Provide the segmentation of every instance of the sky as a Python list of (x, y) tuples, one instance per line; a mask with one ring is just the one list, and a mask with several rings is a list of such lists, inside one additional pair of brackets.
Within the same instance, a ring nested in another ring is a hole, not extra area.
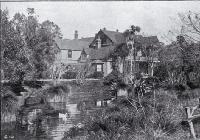
[(43, 2), (1, 2), (1, 9), (9, 9), (9, 16), (12, 17), (16, 12), (25, 13), (27, 8), (34, 8), (40, 22), (47, 20), (47, 19), (57, 24), (61, 29), (64, 38), (73, 39), (75, 30), (78, 30), (79, 38), (84, 37), (91, 37), (95, 35), (99, 30), (105, 27), (107, 30), (111, 30), (115, 31), (117, 28), (121, 33), (127, 29), (132, 25), (136, 25), (141, 27), (141, 33), (148, 35), (157, 35), (162, 42), (166, 41), (162, 39), (163, 34), (168, 34), (168, 31), (172, 29), (174, 25), (174, 20), (178, 19), (178, 13), (184, 13), (190, 11), (196, 12), (200, 13), (200, 1), (136, 1), (105, 1), (93, 2), (89, 1), (79, 2), (63, 2), (65, 1), (57, 2), (48, 2), (43, 1)]

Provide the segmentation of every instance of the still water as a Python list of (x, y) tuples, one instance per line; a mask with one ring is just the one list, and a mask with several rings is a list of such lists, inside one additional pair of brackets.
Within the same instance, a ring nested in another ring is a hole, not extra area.
[[(62, 117), (57, 116), (55, 117), (51, 117), (49, 116), (43, 119), (40, 126), (37, 129), (33, 126), (35, 125), (28, 125), (28, 127), (23, 129), (19, 128), (16, 128), (14, 123), (12, 124), (7, 124), (6, 127), (9, 127), (1, 132), (1, 139), (8, 140), (55, 140), (62, 140), (62, 139), (64, 136), (64, 132), (65, 132), (75, 125), (79, 124), (83, 121), (85, 117), (89, 116), (89, 114), (95, 110), (95, 107), (89, 110), (80, 111), (77, 106), (79, 101), (70, 101), (70, 98), (68, 98), (68, 102), (67, 100), (64, 104), (65, 107), (64, 107), (67, 111), (68, 112), (68, 116), (64, 118), (61, 116)], [(60, 104), (60, 108), (63, 108), (63, 103), (61, 106)], [(55, 105), (55, 106), (59, 106), (58, 105), (56, 102)], [(53, 105), (54, 103), (50, 103)]]

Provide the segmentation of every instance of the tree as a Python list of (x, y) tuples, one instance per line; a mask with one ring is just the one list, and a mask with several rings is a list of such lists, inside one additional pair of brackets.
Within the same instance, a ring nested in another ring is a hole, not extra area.
[[(136, 61), (135, 63), (136, 58), (136, 54), (135, 39), (136, 39), (135, 36), (136, 32), (140, 32), (140, 30), (141, 30), (139, 26), (136, 26), (132, 25), (130, 29), (127, 29), (124, 33), (124, 37), (125, 35), (127, 45), (130, 50), (131, 62), (131, 71), (130, 78), (132, 82), (133, 77), (132, 79), (133, 73), (133, 65), (132, 61), (134, 60), (134, 69), (137, 67), (136, 66)], [(134, 71), (134, 75), (135, 74), (135, 70)], [(133, 76), (135, 77), (135, 75)]]
[(129, 54), (129, 50), (126, 44), (125, 43), (121, 43), (123, 44), (120, 44), (117, 46), (116, 47), (114, 50), (114, 52), (112, 52), (109, 56), (110, 59), (111, 57), (112, 61), (112, 69), (118, 71), (120, 71), (122, 73), (121, 69), (121, 65), (124, 63), (125, 59)]
[(178, 18), (172, 19), (172, 23), (174, 23), (174, 24), (168, 32), (167, 35), (163, 35), (162, 38), (169, 43), (176, 40), (176, 38), (178, 35), (182, 35), (185, 39), (186, 41), (191, 43), (192, 42), (196, 42), (196, 43), (200, 41), (200, 14), (190, 11), (185, 13), (180, 13), (178, 14)]
[(49, 75), (48, 70), (55, 60), (55, 56), (58, 51), (55, 41), (55, 37), (61, 38), (62, 36), (60, 29), (56, 24), (48, 20), (43, 22), (44, 23), (39, 23), (36, 16), (33, 8), (27, 8), (28, 15), (27, 18), (24, 14), (16, 13), (12, 19), (8, 21), (8, 11), (1, 11), (1, 15), (2, 19), (1, 26), (2, 33), (1, 40), (3, 46), (1, 51), (4, 68), (4, 72), (8, 79), (12, 79), (10, 78), (13, 77), (19, 81), (23, 81), (24, 78), (32, 79), (33, 78), (45, 78)]
[(177, 39), (177, 41), (167, 46), (160, 51), (160, 59), (161, 63), (165, 65), (168, 72), (169, 83), (173, 84), (172, 85), (176, 83), (178, 84), (182, 84), (186, 85), (186, 84), (191, 87), (191, 74), (196, 75), (195, 78), (197, 81), (199, 77), (199, 62), (200, 47), (198, 43), (194, 43), (190, 44), (187, 42), (186, 41), (183, 36), (178, 36)]
[(13, 24), (13, 22), (9, 21), (8, 18), (8, 11), (6, 10), (2, 11), (1, 12), (1, 44), (1, 59), (2, 73), (5, 75), (4, 78), (9, 79), (16, 81), (18, 81), (21, 79), (23, 79), (25, 73), (31, 69), (29, 64), (24, 42), (19, 31)]
[(179, 17), (182, 23), (181, 30), (181, 35), (185, 37), (186, 39), (197, 42), (198, 41), (200, 41), (200, 13), (196, 13), (189, 11), (189, 12), (185, 14), (181, 13), (180, 12)]

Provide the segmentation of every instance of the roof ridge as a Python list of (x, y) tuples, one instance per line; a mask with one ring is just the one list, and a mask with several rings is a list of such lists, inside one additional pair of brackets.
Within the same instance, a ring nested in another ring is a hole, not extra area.
[(105, 32), (103, 31), (108, 32), (112, 32), (122, 34), (124, 33), (117, 31), (105, 30), (101, 30), (101, 31)]

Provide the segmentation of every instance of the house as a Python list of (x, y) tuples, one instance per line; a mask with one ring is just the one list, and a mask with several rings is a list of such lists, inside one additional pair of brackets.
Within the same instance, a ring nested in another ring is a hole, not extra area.
[[(126, 38), (123, 33), (119, 32), (118, 30), (114, 31), (110, 31), (105, 29), (100, 29), (100, 30), (95, 36), (93, 40), (89, 45), (89, 48), (84, 48), (82, 52), (81, 53), (80, 62), (84, 62), (89, 59), (91, 64), (93, 68), (94, 67), (95, 72), (102, 73), (103, 76), (107, 76), (108, 74), (112, 72), (112, 61), (109, 57), (114, 51), (116, 47), (120, 45), (121, 44), (127, 44), (126, 39)], [(152, 72), (152, 64), (159, 62), (157, 58), (158, 57), (150, 57), (149, 53), (150, 54), (152, 49), (156, 49), (156, 47), (159, 47), (159, 41), (157, 37), (155, 36), (144, 37), (140, 35), (135, 35), (135, 48), (136, 48), (134, 52), (135, 56), (134, 62), (132, 61), (133, 59), (133, 54), (126, 57), (125, 62), (124, 62), (120, 64), (120, 68), (121, 72), (125, 73), (130, 73), (131, 65), (131, 60), (133, 64), (133, 68), (134, 72), (138, 72), (147, 74), (151, 74)]]
[(68, 39), (56, 40), (56, 41), (58, 45), (60, 50), (57, 56), (57, 60), (55, 60), (59, 63), (68, 64), (77, 64), (79, 60), (81, 53), (83, 49), (89, 48), (89, 45), (93, 39), (93, 37), (84, 38), (78, 39), (78, 31), (75, 31), (74, 35), (74, 39), (70, 40)]

